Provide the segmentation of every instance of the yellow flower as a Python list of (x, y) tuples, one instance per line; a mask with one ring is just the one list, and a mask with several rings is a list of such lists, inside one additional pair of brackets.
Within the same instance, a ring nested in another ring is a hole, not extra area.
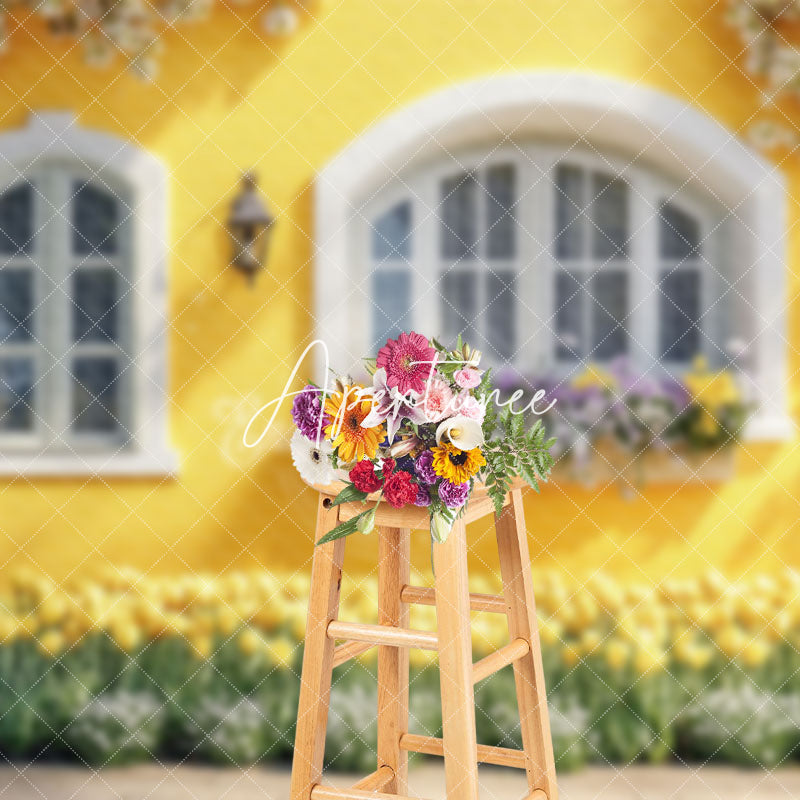
[(607, 643), (605, 649), (605, 658), (608, 665), (615, 670), (620, 670), (626, 666), (630, 659), (631, 653), (631, 647), (629, 643), (619, 638), (612, 638)]
[(263, 638), (253, 629), (248, 627), (242, 630), (237, 637), (237, 643), (241, 652), (245, 655), (252, 656), (261, 650), (264, 645)]
[(667, 659), (667, 655), (662, 649), (647, 646), (637, 648), (634, 658), (634, 667), (637, 673), (643, 675), (653, 671), (661, 669), (665, 666)]
[(65, 645), (65, 640), (63, 635), (56, 629), (50, 629), (42, 634), (37, 638), (38, 648), (44, 655), (54, 657), (62, 651)]
[(360, 425), (370, 412), (372, 407), (372, 400), (368, 396), (361, 400), (358, 393), (362, 388), (361, 386), (343, 387), (343, 391), (326, 398), (325, 412), (332, 419), (325, 429), (326, 436), (331, 439), (333, 448), (338, 450), (338, 457), (341, 462), (346, 463), (367, 458), (374, 458), (378, 447), (384, 436), (384, 425), (369, 428), (365, 428)]
[(561, 626), (557, 620), (551, 618), (546, 620), (539, 620), (539, 634), (541, 642), (547, 645), (553, 645), (561, 640), (563, 631)]
[(464, 483), (477, 473), (486, 462), (479, 448), (463, 451), (451, 444), (446, 443), (432, 448), (433, 458), (433, 470), (439, 476), (453, 483)]
[(747, 642), (747, 638), (743, 630), (738, 626), (734, 624), (729, 624), (721, 630), (720, 630), (716, 637), (716, 642), (725, 655), (731, 658), (739, 654), (743, 649)]
[(211, 637), (205, 634), (201, 634), (193, 637), (190, 641), (190, 648), (193, 654), (200, 659), (206, 659), (211, 655), (212, 647), (212, 641)]
[(110, 626), (110, 634), (119, 648), (125, 652), (129, 652), (135, 649), (138, 645), (141, 639), (140, 631), (133, 621), (124, 617), (114, 618)]
[(685, 663), (697, 671), (705, 668), (711, 660), (713, 656), (713, 652), (712, 648), (706, 645), (693, 644), (686, 648), (681, 659)]
[(266, 645), (267, 654), (273, 664), (284, 667), (291, 666), (297, 647), (295, 643), (286, 637), (282, 636), (270, 640)]
[(764, 664), (769, 656), (771, 651), (770, 645), (762, 639), (758, 638), (753, 638), (744, 645), (741, 652), (741, 658), (746, 667), (755, 668)]
[(709, 370), (707, 360), (703, 357), (698, 357), (694, 361), (692, 371), (684, 377), (685, 384), (693, 400), (708, 409), (713, 410), (740, 402), (741, 397), (733, 375), (725, 370), (714, 372)]
[(567, 667), (571, 667), (577, 664), (581, 657), (579, 649), (575, 644), (567, 644), (562, 649), (561, 654), (563, 662)]
[(596, 388), (611, 391), (615, 390), (617, 386), (617, 382), (612, 374), (598, 365), (590, 363), (586, 367), (584, 371), (576, 376), (571, 382), (572, 387), (579, 390), (583, 389)]

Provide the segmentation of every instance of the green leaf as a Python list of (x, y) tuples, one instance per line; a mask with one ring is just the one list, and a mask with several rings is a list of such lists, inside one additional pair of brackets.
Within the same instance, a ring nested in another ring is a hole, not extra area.
[(372, 513), (373, 509), (368, 510), (349, 520), (338, 525), (322, 537), (316, 544), (321, 545), (349, 535), (357, 531), (358, 529), (359, 520), (366, 515)]
[(331, 503), (332, 507), (348, 502), (359, 501), (363, 501), (367, 498), (368, 494), (356, 488), (354, 484), (348, 484), (336, 497)]

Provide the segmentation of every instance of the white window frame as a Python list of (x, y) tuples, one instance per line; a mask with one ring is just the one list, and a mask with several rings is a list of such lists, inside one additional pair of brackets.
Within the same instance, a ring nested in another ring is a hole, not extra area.
[[(125, 314), (128, 318), (125, 343), (131, 359), (123, 394), (126, 405), (123, 422), (129, 434), (124, 441), (64, 437), (64, 446), (56, 449), (35, 433), (26, 441), (0, 441), (0, 475), (38, 476), (43, 475), (160, 476), (174, 474), (179, 460), (168, 442), (167, 419), (169, 404), (167, 389), (167, 291), (166, 170), (158, 159), (129, 142), (112, 135), (80, 127), (71, 114), (59, 112), (32, 113), (25, 128), (0, 133), (0, 193), (29, 177), (47, 180), (48, 168), (52, 164), (62, 175), (64, 170), (103, 188), (113, 187), (123, 193), (131, 212), (125, 235), (131, 289)], [(49, 327), (49, 335), (63, 335), (69, 320), (62, 311), (40, 309), (48, 317), (38, 328)], [(70, 397), (51, 398), (51, 411), (58, 402), (68, 408)], [(58, 420), (53, 417), (53, 427), (62, 430), (67, 426), (62, 414)], [(64, 281), (67, 270), (61, 275), (49, 276), (51, 280)]]
[[(374, 218), (372, 206), (387, 186), (413, 186), (414, 169), (434, 171), (439, 163), (456, 172), (470, 147), (501, 161), (500, 150), (522, 141), (571, 141), (581, 144), (613, 174), (608, 153), (620, 153), (623, 177), (646, 172), (654, 195), (661, 180), (669, 198), (679, 186), (674, 202), (693, 203), (692, 196), (710, 198), (726, 213), (717, 220), (712, 210), (702, 227), (711, 226), (716, 241), (725, 244), (724, 254), (714, 246), (708, 256), (712, 263), (724, 263), (743, 298), (734, 309), (749, 325), (742, 338), (751, 343), (746, 363), (741, 363), (749, 391), (758, 409), (747, 428), (748, 439), (785, 439), (796, 434), (796, 426), (788, 413), (786, 235), (787, 188), (782, 174), (718, 123), (689, 104), (660, 91), (596, 75), (548, 72), (497, 75), (434, 93), (383, 120), (357, 138), (318, 174), (315, 199), (315, 337), (325, 340), (335, 369), (355, 371), (368, 346), (365, 325), (353, 325), (354, 314), (366, 321), (369, 286), (359, 245), (365, 222)], [(414, 219), (417, 240), (412, 249), (439, 239), (424, 232), (425, 225), (436, 224), (435, 214), (429, 213), (422, 219)], [(533, 325), (548, 328), (553, 299), (547, 297), (542, 291), (540, 316), (532, 315)], [(725, 342), (726, 321), (713, 311), (708, 318), (716, 343)], [(554, 217), (547, 209), (523, 202), (523, 208), (534, 208), (539, 225)], [(541, 368), (547, 370), (547, 359), (537, 352)], [(650, 268), (657, 272), (661, 264), (654, 257)], [(415, 258), (427, 261), (415, 248)], [(538, 185), (523, 179), (519, 185)], [(563, 146), (553, 151), (563, 157)], [(632, 259), (638, 258), (632, 241)]]

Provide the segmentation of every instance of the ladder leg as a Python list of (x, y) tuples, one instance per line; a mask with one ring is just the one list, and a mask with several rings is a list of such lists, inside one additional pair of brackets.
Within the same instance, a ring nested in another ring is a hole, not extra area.
[(514, 663), (514, 670), (523, 744), (526, 756), (526, 769), (530, 791), (542, 790), (548, 800), (557, 800), (557, 787), (541, 652), (536, 615), (528, 545), (521, 491), (515, 489), (511, 494), (511, 502), (495, 520), (501, 573), (508, 612), (508, 622), (511, 639), (522, 638), (530, 643), (529, 654)]
[[(322, 773), (334, 654), (334, 641), (327, 637), (327, 625), (338, 616), (342, 564), (344, 555), (345, 539), (341, 538), (315, 548), (313, 562), (295, 741), (290, 793), (290, 800), (309, 800), (315, 784), (319, 783)], [(320, 496), (315, 537), (315, 541), (338, 524), (338, 508), (325, 508), (324, 497)]]
[(447, 800), (478, 800), (477, 751), (472, 665), (470, 621), (470, 601), (468, 584), (466, 531), (465, 522), (461, 519), (456, 521), (446, 543), (433, 545), (439, 649), (439, 662), (442, 700), (443, 738)]
[[(377, 745), (378, 767), (389, 766), (396, 775), (383, 791), (389, 794), (407, 795), (408, 754), (399, 747), (401, 736), (408, 732), (409, 675), (409, 650), (405, 647), (380, 646), (378, 650), (378, 734)], [(380, 625), (408, 628), (409, 606), (401, 601), (401, 589), (410, 582), (410, 529), (381, 527), (379, 531), (379, 578), (378, 621)]]

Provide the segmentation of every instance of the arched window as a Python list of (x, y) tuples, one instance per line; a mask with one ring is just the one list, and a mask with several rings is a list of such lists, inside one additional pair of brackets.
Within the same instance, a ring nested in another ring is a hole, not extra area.
[[(586, 360), (607, 361), (624, 356), (643, 371), (666, 370), (677, 376), (697, 352), (706, 355), (713, 365), (734, 367), (757, 411), (747, 424), (748, 437), (783, 440), (797, 430), (788, 413), (786, 214), (787, 194), (784, 174), (694, 105), (655, 89), (598, 75), (541, 71), (486, 76), (432, 93), (382, 119), (351, 142), (322, 169), (315, 184), (314, 336), (327, 342), (332, 365), (355, 372), (364, 353), (374, 352), (388, 334), (404, 328), (449, 338), (460, 330), (484, 350), (487, 362), (522, 375), (573, 374)], [(318, 353), (318, 378), (324, 380), (324, 357)]]
[(163, 179), (160, 164), (115, 138), (79, 129), (67, 115), (36, 116), (25, 131), (0, 134), (0, 150), (7, 164), (0, 172), (0, 472), (69, 474), (74, 472), (134, 474), (170, 472), (175, 465), (166, 442), (165, 343), (163, 233)]
[(0, 195), (0, 413), (0, 445), (83, 450), (127, 443), (131, 438), (129, 409), (125, 406), (126, 384), (130, 377), (130, 345), (129, 208), (123, 188), (99, 185), (80, 171), (59, 165), (41, 168)]
[(723, 215), (713, 200), (672, 183), (656, 169), (570, 144), (528, 141), (509, 146), (450, 153), (438, 163), (428, 163), (391, 181), (365, 208), (359, 236), (368, 244), (369, 299), (372, 307), (370, 344), (373, 351), (389, 336), (411, 328), (452, 341), (459, 334), (485, 352), (486, 362), (498, 368), (511, 367), (525, 375), (568, 374), (587, 361), (606, 363), (623, 356), (644, 371), (656, 364), (675, 372), (685, 368), (699, 353), (719, 362), (726, 352), (718, 321), (726, 306), (720, 294), (714, 230)]

